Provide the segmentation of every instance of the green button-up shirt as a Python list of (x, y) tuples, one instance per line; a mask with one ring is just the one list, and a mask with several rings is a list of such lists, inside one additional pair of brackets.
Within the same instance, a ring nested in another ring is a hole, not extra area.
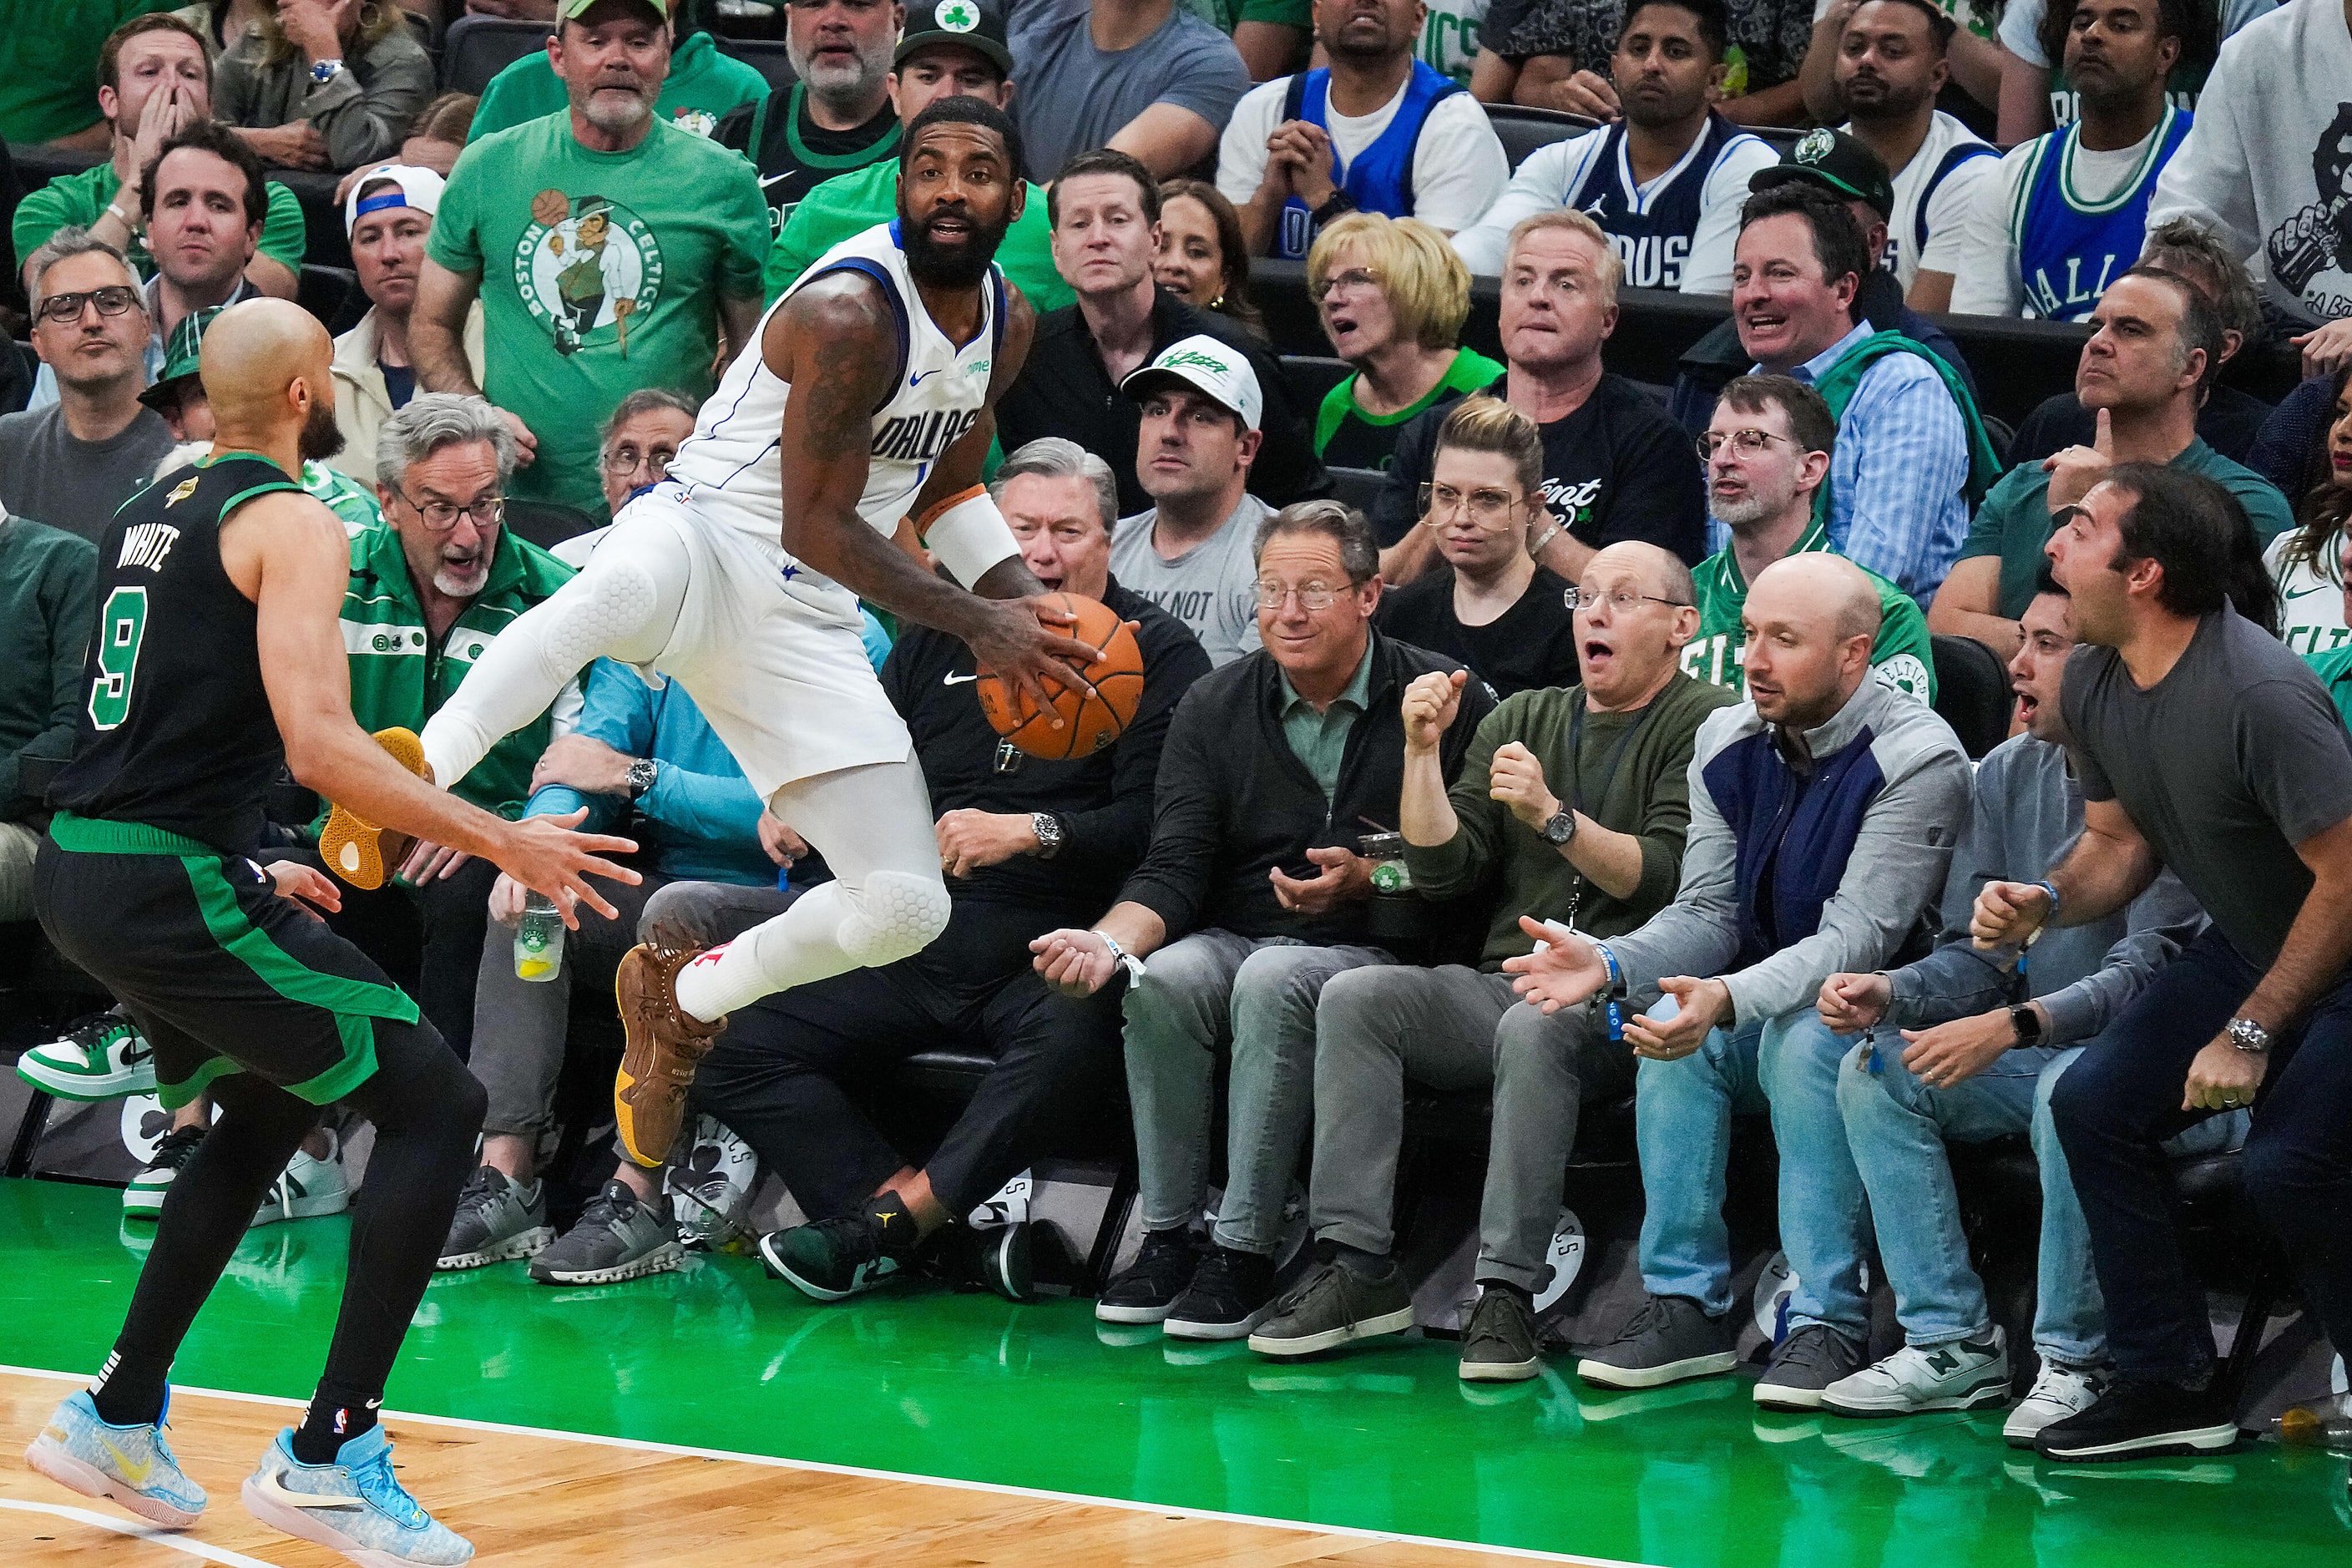
[(1280, 679), (1285, 697), (1280, 719), (1287, 743), (1316, 780), (1328, 800), (1334, 796), (1347, 742), (1357, 721), (1364, 713), (1369, 699), (1370, 648), (1370, 641), (1346, 689), (1319, 714), (1306, 699), (1299, 695), (1284, 671)]

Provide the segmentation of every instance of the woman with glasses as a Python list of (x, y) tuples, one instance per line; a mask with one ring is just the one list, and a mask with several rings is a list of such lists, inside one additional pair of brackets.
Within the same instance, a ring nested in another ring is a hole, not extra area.
[(1457, 402), (1441, 425), (1429, 481), (1423, 486), (1423, 525), (1433, 532), (1443, 566), (1384, 598), (1375, 620), (1382, 633), (1461, 661), (1502, 698), (1523, 689), (1575, 684), (1580, 677), (1568, 583), (1535, 561), (1528, 546), (1554, 526), (1541, 501), (1543, 447), (1535, 422), (1500, 399), (1479, 395)]
[(1486, 388), (1504, 374), (1504, 365), (1458, 343), (1469, 304), (1469, 273), (1441, 231), (1417, 220), (1360, 211), (1342, 216), (1323, 230), (1307, 256), (1307, 282), (1328, 339), (1354, 372), (1327, 395), (1317, 418), (1315, 449), (1328, 465), (1385, 470), (1402, 426), (1444, 397)]

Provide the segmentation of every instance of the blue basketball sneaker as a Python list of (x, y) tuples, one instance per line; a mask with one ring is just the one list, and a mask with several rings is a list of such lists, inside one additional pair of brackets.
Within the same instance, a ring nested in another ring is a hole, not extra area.
[(283, 1429), (241, 1489), (241, 1499), (249, 1514), (275, 1530), (333, 1549), (364, 1568), (450, 1568), (471, 1561), (474, 1546), (434, 1520), (396, 1479), (390, 1459), (392, 1445), (380, 1425), (345, 1443), (332, 1464), (310, 1466), (295, 1459), (290, 1446), (292, 1428)]
[(163, 1436), (162, 1416), (153, 1425), (113, 1426), (101, 1421), (86, 1390), (63, 1401), (26, 1452), (26, 1462), (35, 1470), (81, 1495), (110, 1500), (159, 1526), (177, 1530), (195, 1525), (206, 1504), (206, 1493), (182, 1471)]

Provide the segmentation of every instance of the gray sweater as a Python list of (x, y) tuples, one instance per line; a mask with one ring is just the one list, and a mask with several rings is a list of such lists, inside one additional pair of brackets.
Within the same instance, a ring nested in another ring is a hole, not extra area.
[[(1975, 773), (1973, 807), (1944, 885), (1941, 945), (1925, 958), (1892, 973), (1889, 1021), (1900, 1028), (1926, 1028), (2018, 1001), (2008, 956), (1975, 950), (1969, 924), (1978, 893), (1989, 880), (2040, 880), (2082, 831), (2084, 812), (2081, 786), (2066, 771), (2064, 748), (2021, 734), (1985, 756)], [(2068, 1045), (2096, 1037), (2204, 924), (2202, 910), (2168, 869), (2125, 910), (2089, 925), (2049, 930), (2029, 952), (2024, 997), (2041, 1000), (2051, 1019), (2044, 1044)]]
[[(1742, 904), (1756, 894), (1754, 857), (1745, 857), (1717, 788), (1756, 787), (1757, 744), (1770, 746), (1770, 730), (1749, 700), (1711, 715), (1700, 728), (1690, 772), (1691, 818), (1677, 900), (1635, 931), (1609, 942), (1637, 1005), (1654, 999), (1660, 976), (1723, 978), (1740, 1022), (1776, 1018), (1815, 1005), (1821, 984), (1833, 973), (1880, 969), (1897, 952), (1941, 888), (1969, 809), (1969, 765), (1952, 730), (1926, 703), (1870, 678), (1832, 719), (1801, 736), (1806, 752), (1823, 770), (1851, 745), (1867, 744), (1868, 757), (1845, 759), (1839, 787), (1875, 772), (1849, 840), (1817, 848), (1843, 855), (1843, 869), (1811, 932), (1729, 973), (1743, 943)], [(1791, 879), (1806, 871), (1790, 858), (1813, 852), (1792, 838), (1783, 842), (1780, 876)], [(1796, 772), (1777, 749), (1760, 766)]]
[(436, 79), (433, 61), (404, 21), (373, 44), (357, 45), (341, 70), (323, 86), (311, 81), (308, 59), (299, 49), (290, 49), (274, 62), (265, 62), (266, 46), (258, 30), (249, 31), (222, 55), (216, 68), (213, 110), (224, 123), (243, 128), (271, 128), (307, 119), (324, 140), (332, 169), (343, 172), (397, 153), (413, 121), (433, 96)]

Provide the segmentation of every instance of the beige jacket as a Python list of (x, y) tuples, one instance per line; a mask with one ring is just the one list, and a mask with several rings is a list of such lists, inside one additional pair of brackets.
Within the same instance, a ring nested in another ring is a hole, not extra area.
[[(376, 310), (373, 306), (355, 327), (335, 340), (331, 373), (336, 383), (336, 417), (345, 440), (343, 451), (329, 461), (329, 466), (364, 485), (373, 486), (376, 477), (376, 448), (380, 432), (394, 412), (378, 359), (379, 330)], [(469, 313), (463, 339), (471, 376), (479, 385), (484, 362), (483, 309), (478, 300)]]

